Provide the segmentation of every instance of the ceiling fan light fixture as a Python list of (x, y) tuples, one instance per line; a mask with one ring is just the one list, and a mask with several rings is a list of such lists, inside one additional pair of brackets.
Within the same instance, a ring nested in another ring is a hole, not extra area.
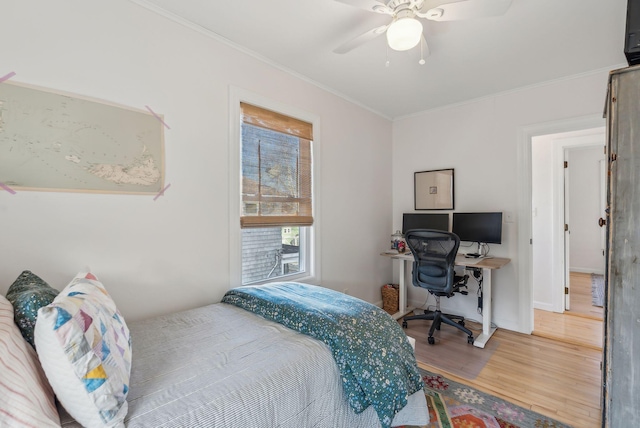
[(388, 27), (386, 35), (389, 47), (397, 51), (403, 51), (411, 49), (419, 43), (422, 35), (423, 29), (422, 23), (413, 17), (401, 17), (392, 22), (392, 24)]

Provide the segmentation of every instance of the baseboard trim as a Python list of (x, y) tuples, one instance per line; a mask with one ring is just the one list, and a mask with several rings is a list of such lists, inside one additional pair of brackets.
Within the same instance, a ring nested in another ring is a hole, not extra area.
[(547, 311), (552, 312), (554, 311), (554, 308), (552, 304), (534, 301), (534, 309), (538, 309)]

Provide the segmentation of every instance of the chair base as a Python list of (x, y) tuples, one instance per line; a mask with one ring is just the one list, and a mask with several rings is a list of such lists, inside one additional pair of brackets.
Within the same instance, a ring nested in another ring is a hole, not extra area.
[(402, 327), (407, 329), (407, 321), (418, 319), (427, 320), (431, 320), (433, 321), (429, 330), (428, 343), (432, 345), (436, 343), (433, 337), (435, 330), (440, 330), (442, 323), (452, 326), (467, 334), (467, 341), (470, 345), (474, 343), (473, 333), (464, 326), (464, 317), (456, 315), (442, 313), (440, 310), (432, 311), (426, 311), (425, 309), (424, 314), (409, 316), (405, 316), (403, 319)]

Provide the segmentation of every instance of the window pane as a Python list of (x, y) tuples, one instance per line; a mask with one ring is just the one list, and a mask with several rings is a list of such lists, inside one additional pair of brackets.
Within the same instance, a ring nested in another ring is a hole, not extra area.
[(300, 273), (304, 271), (302, 248), (300, 244), (301, 239), (300, 232), (306, 228), (286, 226), (280, 227), (242, 229), (242, 285), (286, 276)]

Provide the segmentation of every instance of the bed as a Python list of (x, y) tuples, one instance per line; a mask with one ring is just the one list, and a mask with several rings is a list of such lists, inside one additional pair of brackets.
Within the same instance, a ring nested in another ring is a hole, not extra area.
[[(129, 324), (132, 352), (131, 374), (124, 409), (124, 424), (128, 427), (348, 427), (379, 427), (382, 423), (372, 406), (357, 414), (351, 407), (343, 385), (344, 379), (329, 346), (321, 341), (264, 318), (239, 307), (225, 303), (219, 303)], [(395, 416), (390, 426), (426, 425), (429, 419), (424, 392), (419, 390), (407, 397), (406, 404)], [(59, 405), (61, 427), (81, 426)], [(36, 345), (40, 344), (36, 328)]]

